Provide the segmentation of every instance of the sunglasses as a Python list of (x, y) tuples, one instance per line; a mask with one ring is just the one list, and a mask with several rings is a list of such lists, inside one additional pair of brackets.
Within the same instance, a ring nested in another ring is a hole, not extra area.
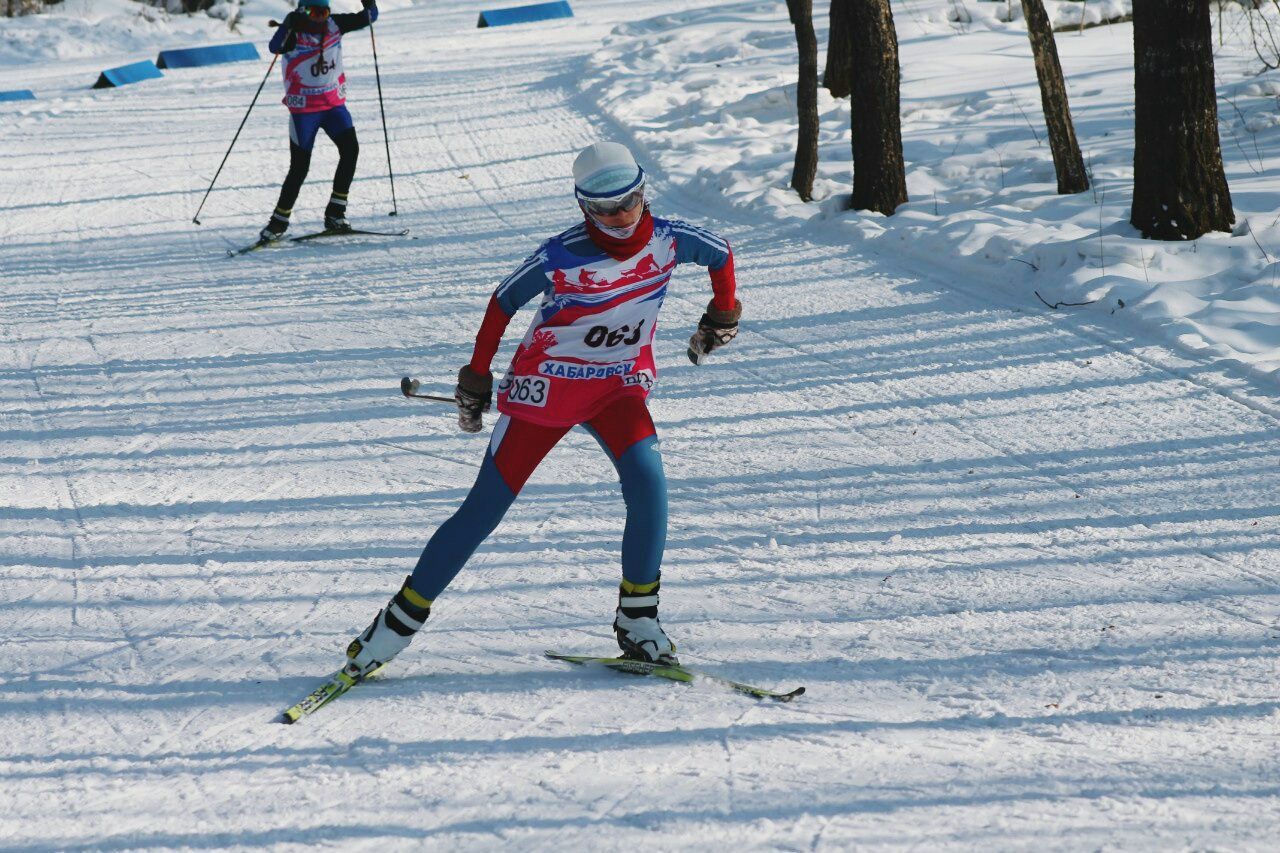
[(330, 9), (325, 7), (311, 6), (307, 8), (307, 13), (310, 18), (314, 20), (323, 20), (329, 17)]
[(601, 216), (610, 216), (633, 209), (644, 200), (644, 188), (643, 186), (620, 197), (601, 199), (581, 199), (588, 212)]

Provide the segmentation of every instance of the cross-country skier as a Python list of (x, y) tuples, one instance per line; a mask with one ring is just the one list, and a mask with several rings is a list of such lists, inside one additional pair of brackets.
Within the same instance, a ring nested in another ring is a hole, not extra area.
[(375, 0), (362, 0), (363, 12), (330, 15), (330, 0), (301, 0), (298, 9), (289, 13), (270, 41), (269, 51), (283, 55), (284, 104), (290, 111), (290, 166), (275, 209), (259, 236), (262, 241), (278, 240), (287, 230), (292, 209), (309, 169), (312, 150), (319, 130), (323, 129), (338, 148), (339, 162), (335, 172), (332, 193), (325, 211), (325, 228), (329, 230), (349, 230), (346, 216), (347, 198), (356, 167), (359, 148), (352, 118), (345, 105), (346, 81), (342, 61), (342, 35), (369, 26), (379, 17)]
[(469, 364), (461, 367), (455, 392), (461, 430), (478, 433), (492, 398), (491, 362), (510, 319), (521, 306), (541, 294), (540, 307), (497, 390), (500, 412), (476, 481), (460, 508), (430, 538), (412, 574), (368, 627), (348, 646), (345, 672), (358, 680), (404, 649), (428, 617), (432, 603), (501, 520), (535, 467), (571, 428), (581, 426), (596, 439), (617, 469), (627, 510), (621, 553), (622, 579), (613, 628), (624, 656), (643, 661), (675, 661), (675, 647), (658, 621), (658, 595), (667, 524), (666, 486), (655, 427), (645, 402), (656, 373), (651, 343), (668, 282), (677, 264), (689, 261), (709, 268), (713, 296), (688, 346), (694, 364), (735, 337), (742, 305), (735, 297), (734, 257), (726, 240), (685, 222), (652, 217), (645, 199), (645, 174), (624, 145), (601, 141), (582, 151), (573, 164), (576, 197), (585, 221), (546, 241), (497, 287), (488, 305)]

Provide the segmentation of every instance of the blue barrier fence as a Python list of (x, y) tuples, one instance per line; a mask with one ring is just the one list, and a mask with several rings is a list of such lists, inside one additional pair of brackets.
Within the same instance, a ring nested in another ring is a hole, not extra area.
[(148, 79), (161, 78), (163, 74), (151, 60), (147, 60), (103, 71), (92, 88), (116, 87)]
[(24, 90), (16, 90), (0, 91), (0, 101), (34, 100), (35, 96), (32, 91), (23, 89)]
[(160, 53), (155, 63), (158, 68), (164, 69), (185, 68), (248, 60), (258, 60), (260, 56), (254, 44), (249, 42), (182, 49), (167, 50)]
[(574, 17), (572, 10), (567, 0), (559, 0), (559, 2), (549, 2), (492, 10), (481, 11), (477, 26), (479, 28), (532, 22), (560, 18)]

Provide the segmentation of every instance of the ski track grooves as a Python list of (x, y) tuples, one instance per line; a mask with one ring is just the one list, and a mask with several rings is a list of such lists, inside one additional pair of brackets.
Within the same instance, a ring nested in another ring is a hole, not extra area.
[[(616, 22), (686, 10), (688, 3), (582, 0), (571, 22), (477, 31), (471, 7), (390, 10), (379, 46), (402, 224), (419, 240), (318, 247), (225, 261), (221, 247), (260, 228), (285, 169), (282, 108), (264, 95), (195, 228), (189, 219), (223, 150), (206, 123), (236, 122), (223, 88), (152, 85), (81, 99), (24, 126), (17, 154), (44, 167), (7, 180), (0, 262), (14, 271), (0, 330), (0, 566), (0, 610), (16, 618), (0, 642), (16, 668), (3, 678), (0, 813), (0, 846), (13, 850), (341, 846), (359, 849), (840, 849), (907, 846), (1254, 848), (1280, 816), (1275, 726), (1280, 587), (1275, 575), (1280, 404), (1236, 375), (1078, 316), (1038, 312), (939, 268), (913, 267), (690, 197), (647, 156), (656, 212), (720, 230), (734, 244), (746, 313), (738, 340), (702, 368), (687, 364), (683, 347), (710, 294), (703, 271), (684, 268), (672, 280), (657, 347), (662, 373), (653, 401), (672, 495), (663, 615), (684, 657), (724, 676), (809, 691), (793, 704), (759, 703), (704, 684), (668, 684), (545, 661), (542, 649), (599, 653), (611, 649), (622, 507), (613, 469), (589, 438), (573, 433), (547, 459), (496, 534), (436, 605), (426, 631), (389, 671), (294, 727), (275, 724), (279, 711), (313, 688), (409, 571), (424, 541), (469, 489), (487, 437), (459, 435), (450, 409), (401, 399), (394, 383), (408, 373), (446, 392), (496, 284), (544, 239), (575, 222), (568, 171), (575, 150), (601, 136), (637, 142), (594, 101), (589, 57)], [(352, 197), (354, 217), (384, 222), (390, 202), (367, 37), (347, 50), (353, 112), (366, 144)], [(294, 217), (300, 232), (319, 216), (336, 156), (322, 140)], [(263, 71), (248, 66), (211, 69), (209, 79), (255, 86)], [(528, 319), (515, 317), (495, 366), (502, 369)]]

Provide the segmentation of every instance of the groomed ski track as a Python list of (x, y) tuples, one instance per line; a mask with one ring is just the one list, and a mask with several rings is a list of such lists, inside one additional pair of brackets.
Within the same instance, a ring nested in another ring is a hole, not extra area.
[[(424, 634), (384, 674), (294, 727), (274, 720), (321, 679), (409, 570), (427, 536), (466, 494), (488, 435), (462, 436), (449, 409), (400, 397), (400, 375), (435, 378), (443, 394), (466, 357), (492, 286), (545, 237), (575, 222), (568, 167), (582, 145), (621, 133), (577, 88), (588, 54), (618, 21), (688, 8), (688, 3), (575, 2), (573, 21), (475, 31), (478, 3), (395, 11), (377, 24), (401, 215), (391, 210), (367, 36), (347, 37), (352, 107), (363, 144), (350, 215), (357, 227), (411, 227), (411, 239), (305, 245), (227, 259), (265, 220), (286, 167), (285, 114), (270, 82), (196, 228), (189, 219), (266, 64), (171, 72), (159, 83), (64, 98), (4, 130), (0, 249), (6, 291), (0, 322), (0, 847), (13, 850), (179, 848), (505, 849), (1192, 848), (1266, 849), (1280, 816), (1277, 650), (1280, 639), (1280, 403), (1242, 379), (1142, 340), (1003, 298), (975, 282), (826, 244), (744, 210), (704, 210), (655, 174), (656, 210), (718, 229), (734, 243), (746, 315), (739, 340), (701, 369), (684, 360), (684, 343), (709, 295), (700, 269), (678, 271), (659, 331), (660, 380), (653, 400), (672, 496), (662, 615), (689, 662), (730, 677), (808, 693), (789, 705), (758, 703), (722, 690), (570, 669), (542, 658), (542, 649), (608, 653), (623, 508), (611, 468), (588, 436), (574, 433), (549, 457), (496, 535), (439, 601)], [(294, 219), (298, 234), (319, 221), (336, 154), (321, 140)], [(515, 319), (500, 364), (528, 321)]]

